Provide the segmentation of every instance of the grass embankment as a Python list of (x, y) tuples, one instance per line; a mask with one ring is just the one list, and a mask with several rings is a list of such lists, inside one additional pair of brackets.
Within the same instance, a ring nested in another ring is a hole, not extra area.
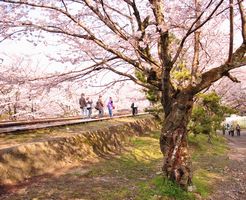
[(208, 144), (206, 135), (198, 135), (197, 137), (193, 136), (189, 136), (189, 143), (192, 149), (192, 153), (193, 171), (194, 171), (193, 178), (193, 183), (196, 187), (199, 194), (204, 198), (208, 196), (212, 191), (217, 181), (218, 181), (222, 178), (221, 175), (225, 167), (229, 162), (227, 154), (229, 147), (227, 146), (225, 138), (221, 136), (213, 137), (212, 144)]
[[(124, 153), (101, 161), (91, 166), (87, 169), (80, 168), (76, 168), (68, 171), (63, 175), (39, 181), (39, 182), (26, 188), (25, 192), (17, 198), (21, 199), (26, 197), (30, 198), (43, 199), (53, 198), (51, 199), (81, 199), (114, 200), (134, 199), (135, 200), (167, 200), (169, 199), (184, 200), (196, 199), (198, 195), (203, 199), (212, 191), (212, 187), (216, 180), (220, 179), (220, 173), (226, 164), (226, 158), (225, 153), (227, 149), (225, 142), (222, 138), (218, 136), (212, 140), (212, 144), (208, 144), (206, 136), (190, 136), (189, 140), (192, 151), (192, 155), (194, 171), (194, 175), (193, 182), (197, 189), (195, 193), (185, 192), (173, 183), (164, 179), (161, 174), (162, 156), (159, 147), (159, 132), (154, 132), (138, 137), (129, 138), (129, 144)], [(18, 195), (16, 196), (9, 199), (15, 199)]]
[(101, 177), (105, 177), (109, 176), (117, 178), (119, 180), (116, 187), (114, 187), (107, 191), (105, 191), (100, 195), (100, 199), (110, 200), (119, 199), (134, 199), (138, 200), (149, 199), (159, 199), (161, 196), (165, 199), (164, 197), (173, 197), (181, 199), (187, 199), (190, 195), (184, 192), (179, 188), (172, 183), (163, 179), (161, 175), (161, 165), (162, 155), (160, 151), (159, 146), (158, 137), (159, 133), (157, 132), (151, 134), (140, 137), (134, 137), (129, 140), (131, 145), (128, 149), (124, 154), (117, 158), (112, 160), (106, 161), (98, 167), (93, 168), (89, 174), (92, 177), (98, 176)]
[(71, 136), (71, 134), (75, 134), (90, 130), (91, 131), (106, 128), (113, 125), (113, 126), (120, 125), (124, 123), (133, 122), (137, 119), (141, 120), (146, 118), (146, 116), (141, 116), (140, 114), (140, 116), (121, 118), (114, 118), (109, 120), (103, 121), (99, 121), (74, 125), (61, 126), (57, 127), (52, 127), (40, 129), (33, 130), (21, 131), (16, 132), (16, 134), (3, 134), (5, 133), (0, 134), (0, 149), (25, 143), (36, 142), (58, 137)]
[[(103, 192), (100, 199), (137, 199), (141, 200), (146, 199), (146, 200), (157, 199), (178, 199), (182, 200), (189, 199), (196, 199), (196, 195), (182, 190), (176, 185), (169, 181), (163, 179), (161, 173), (162, 155), (159, 149), (159, 133), (157, 132), (143, 137), (137, 137), (131, 138), (131, 149), (118, 158), (108, 161), (96, 168), (91, 169), (90, 176), (113, 176), (120, 180), (126, 180), (121, 183), (118, 183), (116, 188)], [(196, 193), (204, 199), (212, 190), (212, 187), (215, 181), (220, 177), (220, 173), (225, 166), (227, 160), (225, 154), (227, 148), (224, 139), (220, 137), (213, 138), (213, 144), (208, 144), (206, 136), (200, 136), (195, 137), (191, 135), (189, 139), (192, 150), (192, 158), (194, 165), (194, 175), (193, 182), (196, 188), (197, 188)]]

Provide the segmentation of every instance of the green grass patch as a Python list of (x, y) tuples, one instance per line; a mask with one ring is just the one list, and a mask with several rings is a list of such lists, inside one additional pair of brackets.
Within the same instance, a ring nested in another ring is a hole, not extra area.
[(214, 185), (221, 177), (224, 168), (228, 163), (228, 159), (226, 155), (229, 149), (226, 143), (226, 139), (221, 136), (213, 136), (211, 144), (207, 142), (207, 136), (202, 134), (197, 136), (191, 135), (189, 137), (189, 143), (191, 148), (192, 154), (192, 158), (194, 171), (193, 176), (193, 183), (196, 187), (199, 194), (204, 198), (208, 196), (213, 190)]
[(151, 199), (155, 200), (156, 199), (167, 199), (186, 200), (190, 200), (195, 199), (193, 194), (185, 191), (183, 190), (177, 185), (171, 181), (168, 180), (159, 175), (160, 176), (157, 176), (150, 181), (150, 183), (140, 183), (139, 186), (139, 194), (137, 198), (135, 198), (139, 200), (143, 199), (147, 199), (145, 200)]
[[(159, 132), (153, 132), (148, 135), (143, 137), (134, 137), (130, 139), (130, 145), (127, 152), (120, 156), (111, 160), (107, 160), (102, 165), (98, 166), (91, 171), (89, 176), (108, 176), (116, 178), (119, 180), (117, 187), (103, 193), (100, 199), (123, 199), (146, 200), (165, 199), (188, 200), (196, 199), (195, 194), (182, 190), (179, 186), (160, 175), (162, 161), (163, 156), (162, 155), (159, 148)], [(225, 154), (228, 149), (225, 140), (221, 136), (213, 137), (212, 144), (208, 144), (206, 135), (199, 135), (195, 137), (190, 135), (189, 141), (193, 152), (194, 172), (193, 183), (197, 189), (195, 192), (199, 194), (202, 198), (206, 198), (213, 190), (213, 186), (216, 180), (220, 179), (220, 173), (223, 168), (227, 164)], [(121, 184), (121, 180), (125, 180)], [(155, 173), (159, 171), (160, 173)]]
[(207, 142), (207, 136), (203, 134), (201, 134), (196, 136), (194, 135), (190, 135), (189, 138), (189, 144), (192, 149), (192, 156), (193, 160), (200, 159), (198, 158), (202, 157), (205, 153), (207, 157), (210, 156), (219, 155), (217, 156), (224, 155), (229, 149), (224, 138), (220, 136), (215, 136), (212, 138), (212, 142), (211, 144)]
[(197, 170), (196, 171), (193, 178), (193, 183), (197, 188), (197, 192), (203, 197), (207, 197), (209, 195), (212, 190), (211, 177), (213, 177), (213, 174), (208, 172), (208, 171), (201, 169)]
[(160, 151), (159, 142), (159, 132), (152, 132), (152, 133), (143, 137), (132, 137), (130, 140), (130, 145), (127, 151), (120, 156), (116, 158), (109, 160), (104, 161), (104, 163), (99, 166), (95, 166), (90, 172), (87, 176), (92, 177), (110, 177), (118, 180), (116, 188), (111, 188), (110, 191), (104, 191), (104, 193), (100, 195), (100, 199), (110, 200), (111, 199), (132, 199), (139, 200), (172, 199), (182, 200), (189, 199), (194, 199), (194, 195), (190, 193), (184, 191), (178, 186), (172, 182), (165, 179), (162, 175), (157, 175), (160, 174), (162, 161), (163, 157)]
[(131, 146), (128, 147), (126, 152), (120, 156), (115, 158), (111, 160), (106, 160), (103, 164), (92, 169), (90, 173), (94, 176), (110, 175), (114, 175), (118, 174), (120, 176), (124, 176), (124, 178), (135, 178), (136, 174), (140, 176), (145, 173), (147, 174), (150, 172), (154, 173), (156, 168), (157, 163), (162, 159), (162, 155), (159, 148), (159, 142), (154, 139), (150, 137), (131, 137), (130, 142)]

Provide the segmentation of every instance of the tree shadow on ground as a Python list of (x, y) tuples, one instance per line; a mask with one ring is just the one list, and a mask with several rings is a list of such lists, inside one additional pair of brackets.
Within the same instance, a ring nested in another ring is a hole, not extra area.
[[(145, 145), (148, 144), (148, 140), (143, 137), (140, 137), (140, 141), (134, 141), (139, 145), (137, 149), (131, 147), (125, 148), (123, 154), (119, 155), (122, 153), (122, 149), (115, 146), (105, 146), (107, 139), (96, 148), (93, 150), (100, 156), (98, 164), (88, 161), (81, 161), (80, 166), (76, 166), (71, 168), (61, 170), (51, 174), (47, 174), (29, 179), (22, 183), (15, 186), (6, 186), (1, 191), (0, 199), (11, 199), (15, 200), (24, 199), (80, 199), (78, 198), (87, 199), (133, 199), (139, 193), (138, 184), (152, 178), (155, 174), (160, 165), (158, 166), (161, 160), (159, 157), (154, 157), (147, 151), (150, 149), (145, 149)], [(98, 133), (89, 136), (95, 141), (99, 139)], [(119, 136), (111, 134), (108, 139)], [(121, 137), (113, 139), (119, 142)], [(117, 146), (122, 146), (122, 144), (117, 144)]]

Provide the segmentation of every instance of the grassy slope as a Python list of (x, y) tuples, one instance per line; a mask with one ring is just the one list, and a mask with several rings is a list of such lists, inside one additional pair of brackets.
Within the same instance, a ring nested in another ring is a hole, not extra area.
[(191, 136), (189, 137), (190, 145), (192, 148), (192, 156), (194, 171), (193, 183), (197, 187), (197, 191), (202, 197), (206, 197), (210, 193), (212, 192), (213, 187), (220, 178), (221, 180), (221, 175), (225, 167), (228, 163), (227, 153), (229, 149), (224, 138), (220, 136), (214, 137), (211, 145), (207, 141), (207, 137), (204, 135), (198, 135), (197, 137)]
[[(171, 182), (163, 179), (160, 172), (161, 168), (162, 155), (159, 149), (158, 132), (142, 137), (135, 137), (131, 139), (131, 149), (118, 158), (104, 162), (100, 167), (95, 168), (90, 172), (90, 176), (107, 176), (116, 177), (120, 180), (126, 180), (121, 183), (117, 184), (117, 188), (100, 193), (100, 199), (137, 199), (141, 200), (146, 199), (146, 200), (155, 199), (196, 199), (195, 194), (184, 192), (177, 186)], [(192, 148), (193, 154), (192, 158), (194, 163), (194, 175), (193, 182), (197, 189), (196, 192), (197, 193), (204, 198), (212, 191), (212, 187), (214, 183), (220, 176), (220, 172), (224, 167), (226, 163), (226, 156), (224, 155), (227, 149), (223, 138), (219, 137), (214, 138), (213, 144), (208, 144), (205, 136), (196, 136), (198, 137), (190, 136), (190, 144)]]
[(164, 179), (161, 174), (162, 155), (159, 149), (159, 132), (157, 131), (138, 137), (133, 137), (129, 139), (129, 144), (125, 149), (124, 153), (103, 159), (99, 162), (91, 165), (86, 169), (79, 167), (66, 171), (64, 174), (42, 179), (20, 190), (15, 194), (10, 195), (8, 199), (81, 199), (114, 200), (158, 200), (173, 199), (182, 200), (195, 199), (200, 196), (204, 199), (212, 191), (212, 187), (216, 180), (220, 178), (220, 173), (226, 164), (226, 156), (224, 155), (227, 149), (224, 139), (220, 137), (215, 137), (212, 144), (208, 144), (205, 136), (190, 136), (189, 140), (192, 151), (192, 156), (194, 167), (194, 175), (193, 182), (197, 189), (195, 193), (187, 193), (171, 182)]
[[(42, 140), (43, 141), (47, 139), (58, 137), (67, 136), (69, 136), (74, 133), (79, 133), (85, 131), (92, 130), (96, 130), (102, 128), (106, 128), (112, 125), (119, 125), (123, 123), (132, 122), (133, 122), (137, 119), (144, 119), (147, 117), (145, 116), (136, 116), (134, 117), (120, 118), (116, 118), (104, 121), (99, 121), (74, 125), (55, 127), (46, 128), (34, 130), (20, 131), (15, 134), (0, 134), (0, 148), (2, 148), (16, 145), (30, 142), (34, 142)], [(149, 117), (151, 116), (146, 116)]]

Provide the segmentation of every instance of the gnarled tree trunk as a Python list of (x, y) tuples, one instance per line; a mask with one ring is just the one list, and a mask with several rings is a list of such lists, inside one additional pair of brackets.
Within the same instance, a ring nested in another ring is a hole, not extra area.
[(164, 155), (164, 161), (162, 169), (167, 178), (172, 180), (179, 184), (182, 188), (186, 189), (191, 183), (192, 174), (191, 169), (191, 162), (190, 157), (188, 152), (187, 131), (187, 127), (190, 117), (193, 104), (193, 96), (188, 94), (180, 93), (177, 97), (170, 102), (170, 109), (165, 109), (165, 119), (162, 131), (160, 138), (160, 144), (161, 150)]

